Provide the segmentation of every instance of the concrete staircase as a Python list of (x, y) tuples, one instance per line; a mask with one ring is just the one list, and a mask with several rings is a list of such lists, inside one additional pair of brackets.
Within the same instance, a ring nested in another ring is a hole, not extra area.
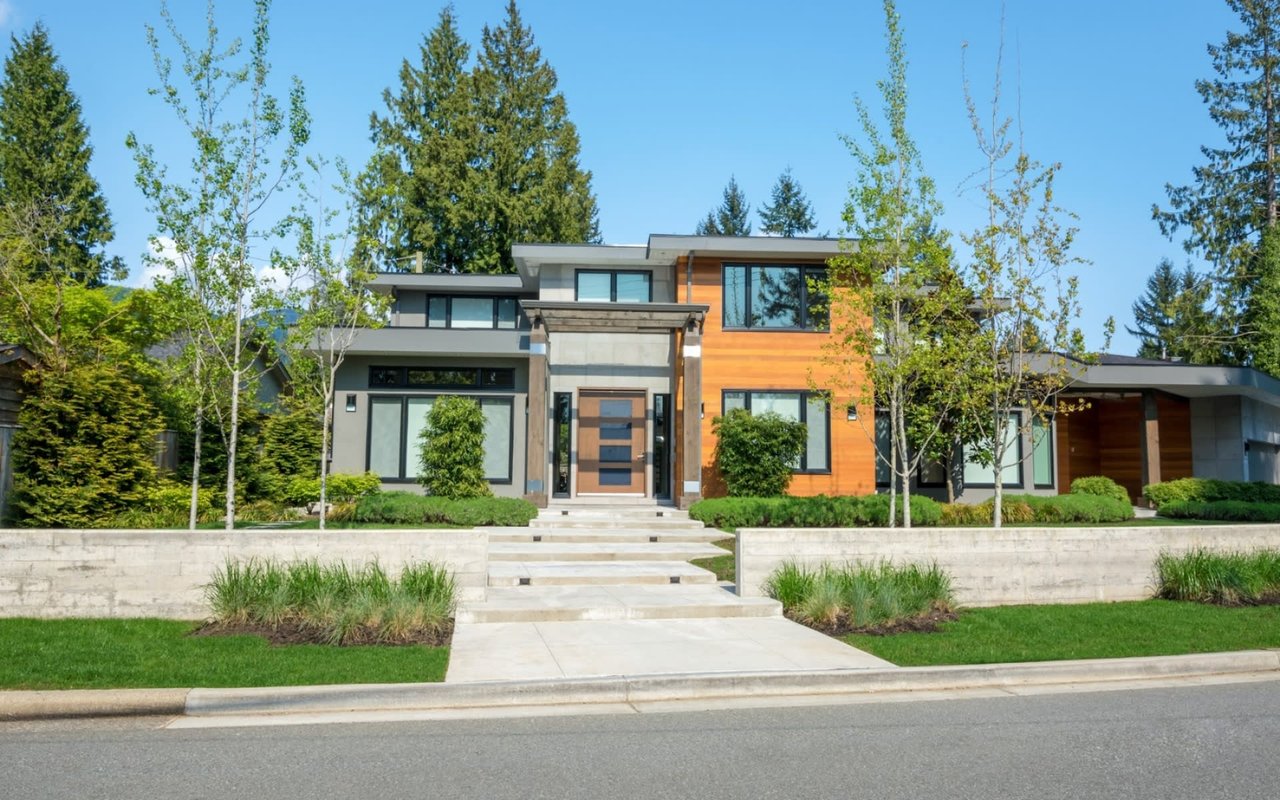
[(722, 555), (723, 551), (710, 543), (725, 536), (688, 517), (687, 513), (659, 506), (554, 506), (545, 510), (526, 528), (496, 528), (491, 531), (487, 600), (461, 605), (455, 618), (462, 623), (541, 622), (612, 620), (739, 618), (780, 617), (781, 605), (768, 598), (740, 598), (719, 585), (711, 572), (691, 565), (689, 560)]

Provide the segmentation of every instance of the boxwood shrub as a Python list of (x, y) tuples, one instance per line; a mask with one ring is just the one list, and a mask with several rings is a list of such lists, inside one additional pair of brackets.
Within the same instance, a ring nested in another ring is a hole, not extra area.
[(1165, 517), (1204, 520), (1250, 522), (1280, 522), (1280, 503), (1239, 501), (1235, 500), (1220, 500), (1207, 502), (1193, 501), (1173, 501), (1162, 504), (1159, 509), (1160, 515)]
[(407, 492), (385, 492), (365, 496), (358, 501), (351, 515), (353, 521), (364, 523), (403, 524), (425, 524), (470, 526), (526, 526), (538, 513), (537, 506), (523, 499), (491, 497), (456, 499), (417, 495)]
[(1201, 478), (1185, 478), (1144, 486), (1144, 494), (1163, 515), (1166, 504), (1177, 502), (1198, 502), (1239, 501), (1253, 503), (1280, 503), (1280, 486), (1262, 482), (1229, 481)]
[[(880, 527), (888, 525), (890, 501), (888, 495), (844, 496), (833, 497), (820, 495), (815, 497), (717, 498), (702, 500), (692, 505), (689, 512), (691, 517), (713, 527), (728, 529), (747, 527)], [(942, 518), (942, 505), (928, 497), (911, 495), (913, 525), (936, 526)], [(903, 509), (899, 500), (896, 516), (901, 523)]]
[(1070, 486), (1070, 493), (1074, 495), (1091, 495), (1112, 497), (1127, 504), (1132, 503), (1127, 490), (1110, 478), (1105, 476), (1085, 476), (1073, 480)]

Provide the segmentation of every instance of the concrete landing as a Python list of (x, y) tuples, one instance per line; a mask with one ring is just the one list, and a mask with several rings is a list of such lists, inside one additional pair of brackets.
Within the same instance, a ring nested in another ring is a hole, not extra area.
[(659, 543), (637, 542), (603, 543), (565, 542), (491, 542), (489, 546), (489, 563), (504, 561), (684, 561), (723, 555), (725, 551), (711, 544), (677, 542)]
[(649, 619), (691, 619), (729, 617), (781, 617), (781, 604), (769, 598), (740, 598), (715, 585), (669, 585), (530, 586), (489, 588), (484, 602), (464, 603), (458, 608), (455, 618), (458, 623), (474, 623)]
[(536, 542), (551, 543), (670, 543), (674, 542), (691, 543), (710, 543), (730, 537), (727, 533), (714, 529), (692, 528), (688, 529), (618, 528), (609, 529), (593, 528), (521, 528), (495, 528), (490, 531), (489, 538), (490, 543), (532, 543)]
[(496, 623), (460, 625), (454, 634), (447, 683), (504, 680), (567, 678), (694, 672), (740, 672), (869, 669), (893, 669), (892, 664), (780, 617), (765, 618), (636, 620)]
[(566, 562), (536, 561), (532, 562), (494, 562), (489, 565), (487, 584), (491, 587), (527, 585), (532, 586), (577, 585), (671, 584), (675, 578), (681, 584), (716, 584), (714, 573), (685, 562), (664, 561)]

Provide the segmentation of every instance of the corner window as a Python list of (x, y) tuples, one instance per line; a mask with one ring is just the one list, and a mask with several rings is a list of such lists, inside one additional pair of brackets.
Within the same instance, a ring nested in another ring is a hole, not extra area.
[(516, 297), (429, 295), (427, 301), (427, 328), (479, 329), (515, 329), (517, 325)]
[[(420, 436), (427, 424), (427, 416), (437, 396), (374, 396), (370, 398), (368, 435), (367, 468), (387, 481), (414, 481), (420, 473)], [(512, 479), (513, 402), (512, 397), (474, 397), (480, 404), (485, 419), (484, 468), (486, 480), (495, 483), (510, 483)]]
[(796, 472), (829, 473), (830, 468), (829, 405), (823, 395), (804, 391), (743, 390), (723, 391), (722, 407), (724, 414), (736, 408), (745, 409), (754, 415), (773, 412), (787, 419), (800, 421), (806, 425), (807, 431), (806, 449), (795, 468)]
[(723, 329), (736, 329), (825, 331), (829, 329), (824, 297), (809, 285), (826, 279), (826, 267), (790, 265), (740, 265), (726, 264), (723, 268)]
[(579, 270), (575, 273), (575, 300), (583, 302), (649, 303), (652, 299), (652, 273), (648, 271), (621, 271)]

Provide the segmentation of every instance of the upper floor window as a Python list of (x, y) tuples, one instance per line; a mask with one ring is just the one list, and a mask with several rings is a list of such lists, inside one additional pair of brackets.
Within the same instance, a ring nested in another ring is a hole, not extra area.
[(369, 373), (369, 388), (414, 387), (500, 389), (513, 389), (515, 381), (515, 370), (511, 368), (467, 367), (395, 367), (371, 366)]
[(723, 269), (723, 327), (728, 329), (797, 330), (823, 331), (828, 329), (828, 318), (824, 308), (825, 298), (810, 286), (810, 282), (826, 280), (826, 268), (821, 266), (781, 265), (726, 265)]
[(578, 270), (575, 274), (575, 299), (581, 302), (647, 303), (652, 301), (652, 273), (648, 271), (620, 271)]
[(446, 295), (428, 295), (427, 326), (433, 328), (490, 329), (516, 329), (518, 316), (516, 297)]

